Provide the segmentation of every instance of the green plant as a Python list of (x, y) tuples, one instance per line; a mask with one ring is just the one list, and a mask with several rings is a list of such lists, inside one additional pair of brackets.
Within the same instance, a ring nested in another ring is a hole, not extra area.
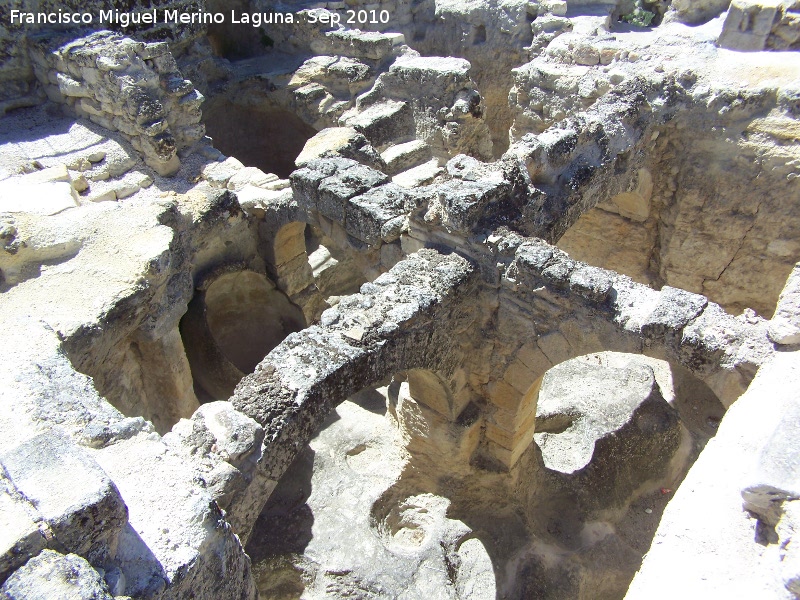
[(642, 0), (637, 0), (634, 8), (630, 13), (620, 16), (620, 20), (627, 22), (634, 25), (645, 27), (649, 27), (656, 16), (656, 13), (650, 11), (645, 9), (642, 4)]

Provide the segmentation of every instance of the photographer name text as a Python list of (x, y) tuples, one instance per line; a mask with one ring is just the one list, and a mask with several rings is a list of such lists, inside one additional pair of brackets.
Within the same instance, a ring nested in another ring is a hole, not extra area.
[(232, 10), (228, 13), (218, 12), (185, 12), (167, 9), (131, 12), (126, 12), (115, 10), (100, 10), (98, 14), (86, 12), (25, 12), (15, 9), (10, 11), (10, 23), (20, 25), (116, 25), (124, 29), (134, 26), (165, 24), (204, 25), (228, 23), (256, 27), (273, 24), (292, 24), (301, 23), (331, 25), (376, 25), (389, 23), (390, 17), (388, 10), (304, 11), (296, 13), (286, 12), (257, 12), (249, 13)]

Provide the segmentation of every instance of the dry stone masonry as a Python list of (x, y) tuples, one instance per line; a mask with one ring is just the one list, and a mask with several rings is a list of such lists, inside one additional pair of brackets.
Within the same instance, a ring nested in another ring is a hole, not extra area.
[[(166, 0), (147, 6), (96, 0), (82, 10), (173, 10), (189, 15), (247, 13), (276, 16), (254, 27), (225, 20), (85, 27), (12, 24), (9, 11), (58, 11), (57, 2), (14, 2), (0, 10), (0, 323), (5, 336), (0, 378), (0, 589), (2, 598), (371, 598), (523, 599), (710, 597), (795, 598), (800, 596), (798, 404), (800, 377), (800, 7), (790, 0), (615, 1), (441, 0), (357, 2)], [(389, 16), (344, 24), (348, 12)]]

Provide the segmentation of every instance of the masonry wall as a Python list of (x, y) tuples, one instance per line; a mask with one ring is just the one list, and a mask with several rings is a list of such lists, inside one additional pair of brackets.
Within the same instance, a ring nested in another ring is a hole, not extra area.
[[(126, 29), (114, 23), (99, 23), (100, 10), (116, 10), (127, 12), (156, 9), (160, 12), (165, 9), (174, 9), (183, 12), (204, 11), (206, 0), (91, 0), (82, 2), (77, 0), (9, 0), (0, 4), (0, 115), (11, 109), (39, 104), (45, 101), (46, 97), (38, 86), (29, 52), (32, 44), (39, 38), (50, 38), (53, 33), (72, 31), (74, 37), (92, 30), (109, 29), (147, 41), (166, 40), (173, 46), (181, 46), (191, 43), (203, 31), (199, 25), (180, 25), (164, 24), (132, 26)], [(11, 10), (26, 12), (45, 13), (88, 12), (95, 16), (93, 24), (83, 30), (73, 25), (58, 24), (34, 25), (11, 23)]]

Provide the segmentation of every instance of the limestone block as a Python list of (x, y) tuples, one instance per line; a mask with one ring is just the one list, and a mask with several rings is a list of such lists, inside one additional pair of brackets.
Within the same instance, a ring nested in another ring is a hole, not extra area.
[(536, 380), (539, 376), (520, 360), (514, 360), (506, 370), (503, 377), (503, 381), (510, 385), (521, 394), (525, 394)]
[(411, 254), (426, 247), (426, 242), (404, 233), (400, 237), (402, 253), (406, 255)]
[(23, 183), (29, 184), (55, 182), (71, 182), (71, 178), (66, 165), (59, 165), (47, 168), (24, 175), (20, 178)]
[[(662, 398), (651, 366), (634, 362), (623, 368), (596, 365), (579, 360), (571, 360), (552, 368), (544, 377), (539, 395), (534, 439), (541, 450), (545, 468), (567, 476), (559, 479), (569, 486), (570, 481), (585, 499), (586, 507), (592, 509), (623, 505), (641, 484), (665, 474), (669, 463), (680, 444), (680, 426), (676, 411)], [(636, 448), (635, 452), (623, 451), (623, 448)]]
[(255, 421), (242, 413), (235, 410), (230, 402), (219, 401), (202, 404), (192, 417), (193, 421), (200, 422), (205, 429), (212, 435), (214, 442), (214, 451), (218, 454), (227, 462), (238, 469), (253, 453), (258, 451), (264, 436), (262, 427)]
[(800, 439), (800, 402), (794, 399), (783, 412), (775, 429), (761, 450), (753, 472), (749, 476), (750, 483), (743, 488), (742, 493), (744, 508), (756, 514), (762, 520), (772, 526), (777, 524), (783, 511), (783, 503), (800, 498), (800, 455), (797, 450)]
[(390, 221), (406, 214), (416, 205), (412, 195), (404, 189), (394, 183), (390, 183), (370, 190), (363, 194), (350, 199), (345, 205), (345, 229), (351, 235), (371, 245), (375, 244), (384, 237), (391, 237), (388, 230), (384, 236), (384, 226)]
[(381, 170), (385, 167), (382, 159), (363, 135), (351, 127), (333, 127), (324, 129), (308, 140), (294, 163), (300, 168), (312, 160), (327, 156), (340, 156), (355, 160), (367, 166)]
[(61, 94), (67, 97), (89, 98), (94, 97), (88, 87), (66, 75), (62, 73), (58, 73), (57, 76), (58, 88)]
[(633, 190), (616, 195), (611, 200), (622, 216), (637, 222), (644, 222), (649, 217), (650, 211), (650, 200), (652, 195), (653, 187), (652, 176), (648, 169), (642, 168), (637, 171), (636, 187)]
[(491, 382), (488, 387), (489, 398), (493, 404), (504, 410), (515, 413), (519, 407), (523, 394), (507, 383), (502, 380)]
[(542, 270), (541, 275), (543, 279), (558, 288), (564, 288), (568, 286), (570, 281), (571, 275), (577, 267), (579, 263), (559, 254), (554, 254), (554, 260), (551, 262)]
[(413, 369), (408, 372), (408, 392), (411, 398), (444, 416), (452, 419), (456, 415), (453, 415), (453, 400), (451, 391), (445, 382), (433, 372), (422, 369)]
[(304, 167), (291, 173), (290, 180), (294, 194), (300, 206), (307, 210), (313, 210), (317, 208), (318, 189), (321, 182), (339, 170), (344, 170), (358, 163), (350, 159), (340, 158), (325, 158), (312, 161)]
[(291, 297), (304, 290), (314, 283), (313, 275), (305, 253), (303, 253), (283, 264), (279, 271), (276, 282), (281, 290)]
[(443, 210), (443, 222), (448, 226), (463, 231), (467, 231), (474, 227), (483, 216), (486, 207), (502, 198), (509, 190), (508, 184), (504, 181), (493, 178), (487, 178), (476, 181), (452, 180), (437, 186), (436, 191), (438, 198)]
[(525, 243), (520, 245), (516, 252), (516, 261), (520, 269), (536, 278), (540, 277), (543, 270), (551, 261), (554, 254), (554, 250), (551, 246), (541, 243)]
[(278, 176), (271, 173), (268, 174), (255, 167), (246, 167), (233, 174), (226, 184), (227, 189), (238, 191), (242, 190), (245, 186), (250, 185), (259, 187), (263, 187), (268, 184), (279, 179)]
[[(180, 159), (174, 153), (168, 157), (164, 157), (159, 155), (154, 156), (152, 152), (145, 151), (144, 154), (146, 164), (162, 177), (170, 177), (176, 174), (180, 168)], [(167, 148), (172, 148), (171, 152), (174, 152), (174, 139), (171, 143), (167, 142)], [(154, 139), (145, 137), (144, 139), (149, 140)], [(159, 146), (157, 141), (153, 146)]]
[(209, 183), (213, 187), (225, 189), (232, 176), (245, 167), (240, 161), (232, 157), (228, 157), (222, 162), (211, 163), (204, 167), (202, 171), (202, 175)]
[(590, 66), (599, 64), (600, 60), (600, 54), (598, 50), (589, 44), (580, 44), (574, 51), (573, 58), (576, 64)]
[(385, 243), (381, 245), (380, 249), (381, 263), (381, 267), (387, 270), (390, 269), (398, 263), (403, 257), (403, 253), (399, 243), (395, 242), (396, 243)]
[(60, 546), (101, 564), (115, 555), (120, 532), (127, 521), (127, 509), (115, 485), (98, 464), (84, 451), (70, 441), (64, 434), (53, 431), (34, 437), (15, 448), (0, 455), (0, 460), (13, 486), (29, 500), (52, 530)]
[(172, 132), (176, 139), (177, 147), (180, 149), (184, 149), (203, 139), (206, 133), (205, 123), (196, 123), (183, 126), (172, 126)]
[(445, 170), (439, 164), (438, 159), (434, 158), (422, 164), (397, 174), (392, 177), (392, 182), (398, 185), (409, 189), (419, 187), (432, 182), (432, 181)]
[(641, 326), (641, 331), (644, 336), (651, 338), (664, 336), (668, 334), (676, 335), (691, 321), (700, 315), (708, 303), (708, 299), (703, 296), (668, 286), (664, 286), (659, 294), (658, 303), (653, 311), (644, 321)]
[(780, 0), (732, 0), (718, 42), (720, 47), (736, 50), (753, 51), (759, 51), (764, 50), (766, 42), (782, 4)]
[(311, 44), (312, 51), (321, 54), (330, 54), (375, 60), (381, 60), (390, 55), (395, 48), (403, 44), (406, 38), (400, 33), (389, 33), (371, 32), (348, 29), (343, 29), (326, 32), (323, 36), (315, 38)]
[(785, 10), (783, 17), (773, 28), (771, 33), (767, 41), (767, 49), (785, 50), (796, 46), (800, 39), (800, 12), (797, 12), (797, 5), (794, 10)]
[(0, 582), (2, 582), (15, 570), (41, 551), (48, 543), (36, 523), (42, 518), (36, 512), (32, 505), (19, 495), (7, 479), (0, 474)]
[(341, 224), (345, 219), (345, 202), (355, 196), (363, 193), (386, 182), (388, 178), (385, 174), (360, 164), (354, 164), (345, 170), (337, 172), (321, 181), (319, 185), (316, 205), (321, 214)]
[(26, 183), (20, 178), (11, 178), (0, 182), (0, 212), (19, 213), (31, 213), (41, 215), (54, 215), (70, 208), (78, 206), (77, 195), (70, 183), (63, 181), (32, 183)]
[(538, 346), (552, 364), (556, 365), (563, 361), (573, 357), (573, 352), (568, 340), (559, 332), (557, 331), (550, 334), (540, 337), (537, 341)]
[(386, 172), (391, 175), (395, 175), (414, 167), (431, 159), (431, 150), (430, 146), (421, 140), (412, 140), (412, 141), (391, 146), (384, 151), (381, 156), (386, 165)]
[(582, 296), (594, 302), (601, 303), (607, 299), (611, 291), (613, 283), (614, 274), (607, 270), (589, 266), (578, 263), (578, 266), (571, 272), (569, 280), (570, 288)]
[(358, 111), (345, 113), (340, 120), (340, 125), (351, 127), (364, 135), (374, 147), (379, 147), (394, 142), (405, 142), (414, 134), (414, 125), (410, 105), (405, 102), (393, 100), (385, 100)]
[(3, 597), (12, 600), (94, 600), (114, 600), (104, 579), (86, 560), (74, 554), (64, 555), (51, 550), (45, 550), (40, 554), (31, 560), (11, 576), (0, 589)]
[(460, 58), (405, 55), (398, 58), (391, 66), (390, 72), (401, 78), (416, 80), (421, 80), (425, 77), (443, 77), (464, 78), (468, 76), (471, 66), (468, 60)]
[(768, 332), (769, 337), (773, 342), (784, 345), (800, 343), (800, 263), (793, 268), (793, 269), (780, 295), (774, 316), (770, 322)]
[(539, 347), (536, 342), (527, 342), (518, 350), (515, 356), (533, 372), (538, 377), (544, 374), (546, 370), (550, 368), (553, 364)]
[(139, 55), (142, 59), (147, 60), (162, 56), (169, 53), (169, 45), (165, 42), (146, 43), (143, 48), (139, 53)]
[(266, 209), (272, 205), (277, 205), (289, 203), (292, 199), (292, 193), (291, 189), (287, 189), (275, 191), (247, 184), (237, 194), (237, 198), (242, 209), (249, 213), (255, 214), (262, 218), (265, 214)]

